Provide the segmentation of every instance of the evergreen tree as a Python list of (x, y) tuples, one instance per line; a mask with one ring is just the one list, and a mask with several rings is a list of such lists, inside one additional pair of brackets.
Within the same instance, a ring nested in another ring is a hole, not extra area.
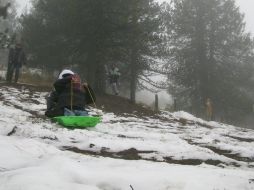
[(62, 64), (72, 65), (77, 64), (79, 71), (95, 89), (99, 93), (105, 92), (106, 73), (104, 68), (112, 63), (122, 63), (122, 72), (124, 77), (130, 81), (131, 99), (135, 103), (135, 96), (138, 79), (142, 72), (149, 67), (149, 62), (146, 56), (156, 56), (158, 51), (159, 43), (158, 31), (159, 27), (159, 6), (151, 0), (131, 0), (133, 1), (113, 0), (109, 1), (101, 0), (71, 0), (38, 0), (35, 4), (34, 9), (31, 14), (25, 16), (22, 22), (23, 30), (23, 34), (29, 44), (30, 50), (34, 58), (34, 64), (46, 67), (51, 70), (55, 68), (61, 68)]
[(167, 26), (174, 29), (169, 33), (172, 37), (172, 43), (174, 47), (172, 51), (173, 61), (171, 59), (170, 72), (171, 70), (170, 78), (177, 86), (182, 88), (181, 92), (185, 94), (185, 102), (189, 101), (196, 114), (203, 113), (204, 103), (207, 98), (211, 98), (213, 102), (217, 112), (222, 112), (230, 119), (238, 113), (246, 113), (251, 110), (249, 106), (252, 102), (247, 94), (247, 88), (245, 88), (245, 82), (250, 81), (253, 70), (253, 42), (249, 34), (245, 32), (244, 16), (240, 13), (239, 9), (235, 4), (235, 0), (173, 0), (170, 8), (172, 12)]
[(16, 5), (14, 0), (1, 0), (0, 3), (0, 48), (8, 48), (12, 40), (12, 36), (13, 36), (16, 30), (16, 24), (15, 20), (16, 14)]
[(160, 27), (161, 25), (160, 10), (158, 4), (152, 0), (131, 0), (126, 3), (126, 9), (125, 9), (127, 16), (126, 30), (122, 32), (124, 35), (123, 37), (128, 59), (129, 78), (130, 84), (130, 98), (131, 102), (136, 102), (136, 91), (139, 83), (143, 76), (144, 78), (147, 71), (150, 71), (153, 66), (157, 63), (150, 58), (155, 59), (162, 56), (160, 53), (163, 48), (162, 44), (162, 40), (160, 36), (161, 31)]
[(118, 55), (120, 54), (122, 44), (118, 38), (122, 27), (121, 21), (124, 19), (119, 10), (125, 9), (124, 8), (122, 1), (84, 0), (85, 1), (75, 0), (71, 1), (67, 0), (46, 0), (42, 1), (38, 0), (34, 6), (34, 11), (29, 15), (25, 16), (22, 22), (24, 36), (27, 36), (26, 40), (28, 41), (30, 49), (35, 58), (34, 63), (50, 69), (64, 67), (64, 65), (77, 65), (79, 71), (95, 89), (97, 93), (105, 91), (105, 84), (106, 78), (104, 69), (104, 65), (116, 60), (116, 59), (120, 59)]

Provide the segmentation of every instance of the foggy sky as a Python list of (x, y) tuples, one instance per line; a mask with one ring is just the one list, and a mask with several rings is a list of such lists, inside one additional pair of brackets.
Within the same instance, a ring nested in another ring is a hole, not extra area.
[[(254, 37), (254, 0), (235, 0), (237, 5), (240, 6), (240, 11), (245, 14), (245, 16), (246, 28), (247, 32), (251, 32), (253, 35)], [(159, 2), (168, 1), (170, 0), (157, 0)]]
[[(237, 5), (241, 6), (240, 7), (241, 13), (242, 11), (245, 15), (246, 28), (249, 33), (250, 31), (253, 35), (254, 37), (254, 10), (253, 12), (254, 6), (254, 0), (236, 0)], [(29, 9), (30, 5), (31, 6), (29, 2), (31, 1), (29, 0), (16, 0), (19, 5), (20, 5), (19, 10), (19, 14), (27, 5)], [(160, 2), (166, 1), (164, 0), (156, 0)]]
[(240, 7), (241, 13), (242, 11), (245, 15), (246, 28), (248, 32), (252, 32), (250, 33), (254, 34), (254, 10), (253, 12), (254, 4), (254, 0), (236, 0), (236, 2)]

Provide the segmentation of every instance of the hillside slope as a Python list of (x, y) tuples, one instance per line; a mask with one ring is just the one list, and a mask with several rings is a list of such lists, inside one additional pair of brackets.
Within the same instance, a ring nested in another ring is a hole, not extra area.
[[(71, 189), (122, 190), (143, 189), (147, 190), (186, 189), (200, 190), (207, 189), (215, 190), (234, 189), (254, 189), (254, 131), (235, 127), (214, 122), (208, 122), (204, 121), (184, 112), (171, 113), (167, 112), (155, 114), (149, 111), (150, 115), (133, 112), (117, 114), (104, 112), (102, 119), (102, 123), (93, 128), (85, 130), (69, 130), (61, 127), (43, 116), (45, 108), (45, 89), (38, 90), (28, 86), (9, 86), (1, 83), (0, 100), (0, 190), (33, 189)], [(96, 113), (97, 109), (91, 108), (91, 113)]]

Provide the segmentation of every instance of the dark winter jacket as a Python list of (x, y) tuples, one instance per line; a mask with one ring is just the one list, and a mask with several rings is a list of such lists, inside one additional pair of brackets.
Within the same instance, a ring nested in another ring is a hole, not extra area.
[(95, 95), (93, 91), (89, 85), (88, 88), (82, 86), (81, 88), (77, 88), (75, 85), (71, 85), (72, 78), (70, 77), (65, 77), (67, 78), (59, 79), (54, 83), (54, 87), (58, 96), (56, 106), (59, 108), (71, 108), (71, 104), (73, 109), (83, 110), (85, 107), (85, 105), (93, 103), (96, 100)]
[(17, 67), (21, 68), (19, 67), (22, 67), (22, 65), (26, 64), (26, 56), (22, 48), (20, 48), (14, 47), (16, 48), (11, 48), (9, 52), (8, 64), (11, 66)]

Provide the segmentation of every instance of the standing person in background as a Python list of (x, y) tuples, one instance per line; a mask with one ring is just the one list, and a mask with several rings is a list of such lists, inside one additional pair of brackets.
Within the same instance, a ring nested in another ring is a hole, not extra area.
[(213, 116), (213, 107), (212, 102), (210, 98), (207, 98), (206, 102), (205, 106), (206, 104), (206, 112), (207, 118), (210, 122), (212, 120)]
[(111, 65), (109, 72), (109, 80), (112, 90), (115, 95), (118, 95), (119, 93), (119, 89), (118, 89), (120, 85), (119, 82), (120, 75), (121, 75), (118, 68), (114, 65)]
[(8, 66), (6, 78), (7, 82), (12, 82), (13, 74), (15, 70), (15, 76), (14, 81), (16, 84), (19, 78), (20, 72), (21, 67), (26, 64), (26, 56), (24, 51), (20, 42), (16, 42), (15, 47), (11, 47), (9, 53), (8, 62)]

